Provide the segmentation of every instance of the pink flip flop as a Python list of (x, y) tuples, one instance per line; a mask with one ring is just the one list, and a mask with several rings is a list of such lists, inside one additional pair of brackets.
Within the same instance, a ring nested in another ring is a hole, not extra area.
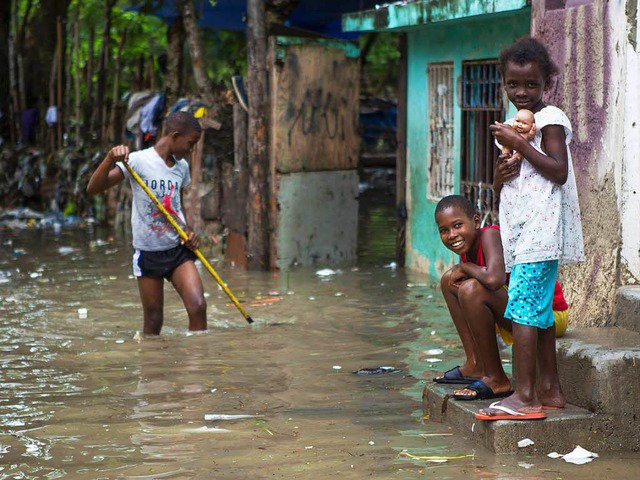
[(490, 415), (484, 413), (480, 413), (482, 410), (475, 414), (475, 418), (479, 420), (489, 421), (506, 420), (541, 420), (547, 418), (547, 416), (543, 411), (533, 412), (528, 412), (526, 413), (517, 411), (501, 405), (497, 402), (493, 402), (489, 408), (504, 412), (504, 414)]

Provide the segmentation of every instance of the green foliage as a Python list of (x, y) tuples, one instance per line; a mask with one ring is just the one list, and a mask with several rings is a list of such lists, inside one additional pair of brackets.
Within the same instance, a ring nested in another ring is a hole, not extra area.
[(201, 32), (201, 38), (203, 49), (207, 54), (206, 63), (209, 76), (214, 84), (218, 84), (223, 83), (227, 88), (231, 89), (231, 76), (238, 74), (245, 75), (247, 66), (246, 45), (245, 37), (243, 32), (230, 32), (216, 31), (204, 28)]
[[(395, 97), (395, 93), (397, 89), (397, 84), (400, 55), (399, 46), (399, 39), (397, 34), (386, 32), (378, 33), (373, 44), (369, 50), (365, 59), (363, 59), (364, 65), (362, 73), (366, 92), (374, 95), (386, 97)], [(367, 35), (359, 38), (359, 45), (362, 50), (368, 39)]]

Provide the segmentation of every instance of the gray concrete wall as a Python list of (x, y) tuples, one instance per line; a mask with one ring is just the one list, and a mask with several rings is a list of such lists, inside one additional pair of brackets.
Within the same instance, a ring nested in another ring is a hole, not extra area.
[(356, 263), (356, 255), (358, 220), (358, 174), (356, 170), (296, 173), (277, 175), (277, 187), (278, 217), (276, 251), (278, 269), (286, 269), (296, 264), (305, 266), (346, 265)]

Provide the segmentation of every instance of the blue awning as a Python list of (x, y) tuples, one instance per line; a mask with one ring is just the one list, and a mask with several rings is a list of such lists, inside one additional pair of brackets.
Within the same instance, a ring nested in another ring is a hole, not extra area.
[[(348, 39), (356, 38), (358, 34), (354, 32), (342, 32), (342, 14), (374, 8), (381, 0), (301, 0), (296, 8), (285, 22), (286, 26), (304, 29), (320, 34), (339, 38)], [(246, 30), (246, 18), (247, 4), (246, 0), (216, 0), (212, 6), (210, 0), (195, 0), (196, 11), (199, 17), (198, 24), (202, 27), (219, 30), (242, 31)], [(140, 2), (132, 8), (155, 15), (170, 22), (178, 15), (175, 4), (172, 0), (157, 1), (156, 6), (149, 9), (140, 9)]]

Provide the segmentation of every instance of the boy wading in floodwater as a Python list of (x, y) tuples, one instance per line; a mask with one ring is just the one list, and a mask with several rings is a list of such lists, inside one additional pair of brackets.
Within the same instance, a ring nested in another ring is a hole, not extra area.
[(112, 148), (89, 180), (87, 192), (92, 195), (105, 191), (129, 177), (133, 195), (132, 216), (133, 272), (137, 279), (144, 315), (143, 333), (149, 335), (159, 335), (163, 324), (164, 280), (170, 281), (182, 299), (188, 314), (190, 331), (207, 330), (206, 307), (202, 281), (194, 262), (196, 257), (193, 251), (199, 247), (199, 239), (195, 233), (185, 228), (189, 240), (182, 242), (176, 230), (166, 219), (142, 188), (131, 176), (122, 162), (127, 162), (142, 179), (166, 209), (179, 223), (186, 224), (185, 216), (182, 210), (182, 191), (190, 182), (189, 166), (184, 157), (188, 156), (200, 137), (202, 131), (197, 119), (190, 113), (177, 111), (167, 117), (166, 128), (168, 133), (160, 138), (153, 147), (129, 154), (129, 147), (121, 145)]
[[(511, 320), (514, 340), (515, 371), (517, 379), (515, 393), (477, 413), (476, 418), (483, 420), (513, 419), (518, 420), (547, 418), (542, 409), (564, 408), (566, 401), (559, 382), (556, 361), (554, 320), (552, 302), (559, 264), (575, 263), (583, 260), (583, 240), (577, 192), (571, 156), (568, 146), (572, 135), (571, 123), (559, 108), (544, 104), (543, 93), (549, 88), (551, 77), (558, 72), (546, 48), (536, 39), (525, 37), (500, 52), (499, 62), (504, 88), (511, 103), (518, 109), (526, 108), (534, 112), (537, 134), (530, 143), (510, 126), (511, 122), (489, 126), (499, 148), (506, 147), (521, 154), (523, 159), (501, 153), (496, 164), (495, 193), (500, 195), (500, 227), (506, 270), (511, 272), (505, 317)], [(540, 375), (536, 379), (536, 366)]]

